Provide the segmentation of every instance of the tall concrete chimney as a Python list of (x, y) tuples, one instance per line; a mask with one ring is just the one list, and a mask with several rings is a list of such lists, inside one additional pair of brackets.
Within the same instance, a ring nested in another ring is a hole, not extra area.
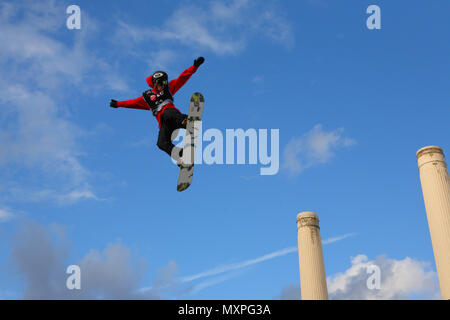
[(328, 295), (322, 247), (318, 215), (313, 212), (308, 211), (297, 214), (298, 245), (299, 259), (301, 294), (302, 300), (328, 300)]
[(450, 179), (446, 165), (443, 151), (440, 147), (434, 146), (427, 146), (417, 151), (417, 158), (423, 195), (431, 238), (436, 265), (442, 297), (444, 299), (450, 299)]

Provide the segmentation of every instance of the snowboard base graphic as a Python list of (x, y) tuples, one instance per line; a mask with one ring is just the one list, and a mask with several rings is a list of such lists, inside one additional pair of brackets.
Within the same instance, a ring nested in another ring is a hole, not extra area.
[(185, 135), (184, 139), (183, 154), (181, 160), (179, 176), (177, 184), (177, 191), (181, 192), (187, 189), (192, 184), (194, 168), (194, 159), (197, 140), (202, 119), (202, 114), (204, 106), (204, 98), (202, 94), (197, 92), (192, 95), (190, 101)]

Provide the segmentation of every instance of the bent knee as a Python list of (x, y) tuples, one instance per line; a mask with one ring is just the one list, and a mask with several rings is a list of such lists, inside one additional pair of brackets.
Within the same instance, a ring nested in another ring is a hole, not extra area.
[(167, 142), (169, 141), (158, 140), (157, 144), (158, 148), (165, 151), (170, 148), (171, 144), (171, 143)]

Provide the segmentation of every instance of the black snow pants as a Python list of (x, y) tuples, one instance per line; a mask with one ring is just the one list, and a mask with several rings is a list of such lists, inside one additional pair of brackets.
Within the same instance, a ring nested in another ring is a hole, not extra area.
[(160, 149), (164, 151), (171, 157), (172, 150), (175, 146), (172, 142), (172, 135), (175, 130), (181, 128), (186, 128), (186, 122), (183, 126), (182, 122), (187, 118), (187, 115), (181, 113), (177, 109), (171, 108), (164, 110), (161, 116), (161, 126), (158, 137), (157, 145)]

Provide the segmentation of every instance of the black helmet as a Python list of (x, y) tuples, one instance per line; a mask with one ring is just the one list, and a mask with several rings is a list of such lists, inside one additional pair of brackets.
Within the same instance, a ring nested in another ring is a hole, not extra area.
[(154, 85), (159, 84), (165, 86), (169, 85), (168, 84), (168, 74), (162, 71), (156, 71), (152, 76), (152, 81)]

